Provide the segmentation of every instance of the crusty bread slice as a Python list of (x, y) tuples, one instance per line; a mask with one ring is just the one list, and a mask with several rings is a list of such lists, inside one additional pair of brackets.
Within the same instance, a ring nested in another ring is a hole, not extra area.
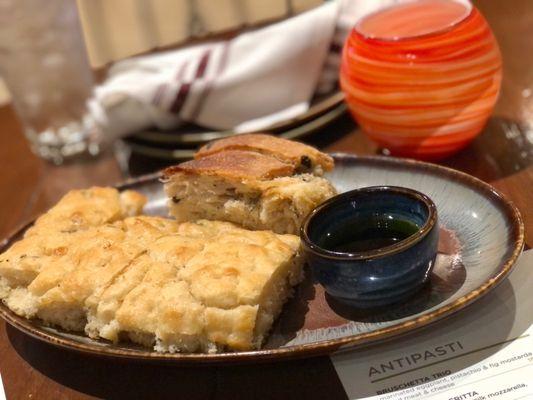
[(2, 280), (0, 294), (0, 299), (6, 298), (9, 294), (10, 290), (19, 287), (27, 287), (35, 278), (44, 266), (54, 262), (58, 262), (71, 245), (83, 240), (78, 233), (88, 229), (125, 218), (130, 215), (136, 215), (141, 211), (146, 201), (145, 197), (135, 191), (127, 191), (120, 193), (114, 188), (93, 187), (89, 189), (75, 190), (68, 193), (52, 208), (40, 217), (31, 228), (27, 230), (24, 236), (25, 240), (17, 242), (0, 256), (0, 276)]
[(312, 173), (316, 175), (322, 175), (324, 171), (329, 171), (333, 169), (334, 163), (332, 157), (310, 146), (297, 142), (270, 135), (262, 134), (242, 134), (228, 137), (211, 142), (201, 147), (195, 155), (195, 158), (198, 159), (218, 153), (230, 150), (243, 150), (256, 152), (272, 156), (285, 163), (292, 165), (295, 169), (295, 173)]
[(294, 166), (284, 163), (269, 155), (247, 151), (227, 150), (177, 165), (164, 170), (165, 190), (169, 199), (170, 214), (179, 222), (207, 219), (233, 222), (249, 229), (270, 230), (282, 234), (297, 234), (305, 216), (319, 204), (337, 193), (327, 179), (309, 174), (292, 175), (295, 171)]
[(219, 152), (212, 155), (189, 161), (168, 168), (164, 170), (164, 176), (168, 178), (178, 173), (194, 175), (198, 174), (221, 177), (221, 178), (247, 180), (265, 180), (294, 174), (295, 170), (294, 166), (283, 162), (273, 157), (259, 153), (250, 151), (228, 150), (229, 151)]

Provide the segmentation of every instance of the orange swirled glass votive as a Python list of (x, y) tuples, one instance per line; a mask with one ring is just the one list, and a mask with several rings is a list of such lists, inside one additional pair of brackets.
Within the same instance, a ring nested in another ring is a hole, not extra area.
[(497, 43), (486, 21), (476, 8), (465, 2), (450, 0), (418, 0), (398, 4), (366, 16), (355, 26), (344, 45), (340, 78), (341, 86), (350, 111), (369, 138), (395, 155), (426, 159), (437, 159), (446, 157), (468, 145), (481, 131), (492, 111), (499, 92), (501, 81), (501, 57)]

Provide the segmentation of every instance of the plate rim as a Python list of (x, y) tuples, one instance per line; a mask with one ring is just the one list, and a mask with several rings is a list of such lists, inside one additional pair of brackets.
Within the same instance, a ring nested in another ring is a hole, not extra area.
[[(20, 331), (39, 340), (65, 349), (72, 350), (89, 355), (141, 361), (154, 361), (166, 364), (193, 365), (251, 363), (267, 362), (310, 357), (358, 348), (377, 343), (423, 328), (458, 312), (479, 299), (492, 290), (507, 277), (512, 270), (523, 249), (525, 240), (523, 220), (517, 208), (506, 196), (489, 184), (468, 174), (448, 167), (415, 160), (381, 156), (359, 156), (348, 153), (331, 153), (336, 162), (357, 162), (407, 166), (414, 168), (424, 168), (467, 183), (467, 185), (487, 194), (498, 208), (505, 212), (506, 219), (511, 223), (512, 251), (502, 263), (495, 275), (485, 281), (478, 287), (463, 296), (424, 315), (370, 332), (334, 339), (273, 349), (265, 349), (237, 352), (228, 352), (212, 354), (198, 353), (158, 353), (149, 349), (131, 349), (109, 346), (95, 348), (93, 345), (75, 341), (48, 331), (43, 324), (36, 325), (36, 320), (28, 320), (13, 313), (4, 303), (0, 301), (0, 316), (9, 324)], [(114, 186), (121, 191), (136, 185), (156, 180), (160, 177), (160, 173), (156, 172), (127, 180)], [(0, 242), (0, 251), (4, 251), (14, 238), (33, 223), (35, 219), (20, 225)]]

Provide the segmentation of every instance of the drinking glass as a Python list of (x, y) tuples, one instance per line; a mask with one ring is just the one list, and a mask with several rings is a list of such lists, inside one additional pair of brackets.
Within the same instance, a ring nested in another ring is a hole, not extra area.
[(99, 152), (102, 136), (102, 132), (88, 111), (88, 104), (93, 88), (93, 77), (88, 61), (77, 12), (76, 2), (71, 0), (0, 0), (0, 76), (4, 79), (12, 97), (12, 101), (34, 152), (40, 156), (58, 164), (67, 159), (76, 158), (85, 155), (94, 155)]
[(492, 111), (498, 95), (501, 83), (501, 57), (497, 43), (486, 21), (477, 9), (468, 2), (455, 0), (416, 0), (402, 2), (368, 15), (358, 22), (348, 37), (343, 50), (340, 82), (350, 111), (369, 138), (395, 155), (424, 159), (438, 159), (446, 157), (465, 147), (480, 133)]

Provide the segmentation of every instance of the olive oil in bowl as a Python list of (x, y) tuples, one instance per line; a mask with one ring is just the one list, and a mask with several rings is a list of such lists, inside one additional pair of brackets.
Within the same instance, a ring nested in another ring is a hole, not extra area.
[(360, 253), (387, 247), (395, 244), (409, 237), (418, 231), (420, 227), (414, 223), (390, 214), (378, 214), (361, 219), (349, 219), (334, 227), (336, 228), (324, 235), (323, 240), (320, 246), (327, 250), (342, 253)]

